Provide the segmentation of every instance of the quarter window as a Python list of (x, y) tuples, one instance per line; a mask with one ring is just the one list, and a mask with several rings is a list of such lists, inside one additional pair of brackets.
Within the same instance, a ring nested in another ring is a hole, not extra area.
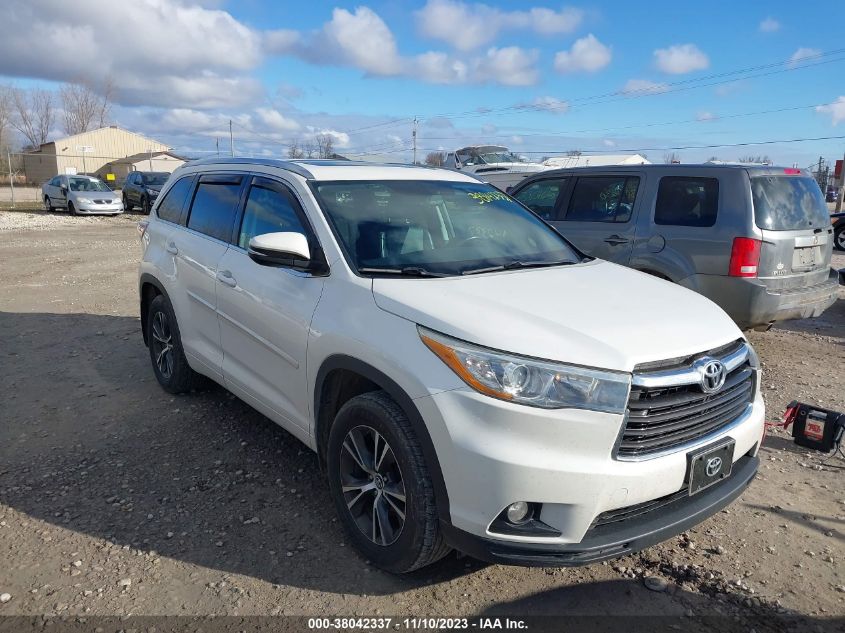
[(214, 238), (225, 241), (230, 240), (235, 213), (240, 196), (241, 184), (240, 177), (229, 177), (219, 178), (212, 176), (201, 179), (193, 199), (187, 227)]
[(160, 219), (175, 223), (179, 223), (184, 202), (187, 195), (191, 187), (192, 177), (184, 177), (176, 182), (168, 191), (158, 205), (156, 212)]
[(717, 178), (661, 177), (655, 208), (655, 224), (662, 225), (667, 225), (701, 227), (709, 227), (715, 224), (718, 210), (719, 182)]
[(306, 233), (294, 207), (294, 202), (290, 195), (254, 184), (250, 190), (245, 209), (238, 241), (240, 247), (246, 249), (251, 239), (257, 235), (278, 232), (291, 232)]
[(515, 198), (544, 219), (548, 220), (553, 219), (556, 201), (561, 191), (565, 186), (567, 178), (558, 178), (556, 179), (546, 179), (534, 182), (530, 184), (515, 194)]
[(578, 178), (564, 219), (568, 221), (597, 222), (626, 222), (630, 220), (639, 184), (639, 177), (603, 176)]

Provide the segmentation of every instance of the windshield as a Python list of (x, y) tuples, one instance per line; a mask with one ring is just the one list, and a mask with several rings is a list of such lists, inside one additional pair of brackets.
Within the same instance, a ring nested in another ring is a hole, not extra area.
[(460, 152), (457, 154), (460, 161), (465, 165), (476, 165), (502, 163), (518, 163), (523, 161), (519, 157), (503, 148), (501, 150), (481, 152)]
[(143, 184), (149, 186), (160, 186), (164, 185), (170, 175), (169, 173), (165, 172), (150, 172), (142, 175)]
[(69, 178), (69, 187), (71, 191), (80, 191), (101, 192), (112, 191), (103, 181), (91, 178)]
[(794, 230), (830, 226), (830, 217), (821, 191), (815, 180), (807, 177), (772, 176), (750, 178), (757, 227), (769, 230)]
[(373, 268), (392, 273), (454, 275), (485, 271), (493, 268), (567, 264), (579, 262), (582, 258), (558, 233), (508, 196), (490, 185), (478, 183), (437, 181), (314, 182), (314, 192), (324, 212), (333, 225), (353, 268), (360, 272), (373, 272)]

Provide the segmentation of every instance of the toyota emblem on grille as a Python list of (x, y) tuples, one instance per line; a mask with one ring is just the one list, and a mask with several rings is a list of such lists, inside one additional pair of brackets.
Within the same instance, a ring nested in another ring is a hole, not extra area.
[(709, 459), (706, 464), (706, 473), (708, 477), (712, 477), (717, 474), (720, 470), (722, 465), (722, 458), (717, 456)]
[(701, 388), (706, 393), (714, 393), (721, 389), (725, 382), (726, 376), (726, 369), (720, 361), (712, 360), (703, 365), (701, 372)]

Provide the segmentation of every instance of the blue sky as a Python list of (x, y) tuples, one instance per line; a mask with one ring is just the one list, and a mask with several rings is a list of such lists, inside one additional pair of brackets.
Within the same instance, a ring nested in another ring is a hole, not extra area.
[[(142, 0), (121, 4), (90, 0), (70, 4), (54, 0), (12, 3), (10, 36), (0, 41), (0, 70), (5, 84), (57, 86), (60, 81), (82, 80), (97, 86), (109, 79), (115, 86), (115, 122), (166, 141), (179, 151), (196, 154), (214, 149), (216, 138), (228, 136), (228, 119), (233, 119), (238, 152), (284, 156), (288, 145), (324, 133), (334, 135), (339, 152), (381, 154), (400, 160), (408, 160), (413, 116), (419, 117), (419, 153), (481, 142), (501, 143), (532, 157), (574, 150), (607, 152), (644, 148), (652, 160), (663, 160), (664, 148), (845, 135), (845, 7), (839, 3), (750, 2), (650, 3), (460, 2), (454, 0), (376, 1), (355, 3), (239, 1)], [(784, 164), (808, 165), (821, 155), (830, 160), (845, 153), (845, 139), (786, 144), (677, 150), (684, 162), (763, 153)]]

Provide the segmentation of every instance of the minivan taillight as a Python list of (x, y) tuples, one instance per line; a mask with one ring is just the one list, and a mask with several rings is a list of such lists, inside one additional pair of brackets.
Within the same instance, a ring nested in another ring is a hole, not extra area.
[(736, 237), (733, 241), (729, 269), (729, 275), (735, 277), (757, 277), (761, 246), (761, 241), (756, 239), (743, 237)]

